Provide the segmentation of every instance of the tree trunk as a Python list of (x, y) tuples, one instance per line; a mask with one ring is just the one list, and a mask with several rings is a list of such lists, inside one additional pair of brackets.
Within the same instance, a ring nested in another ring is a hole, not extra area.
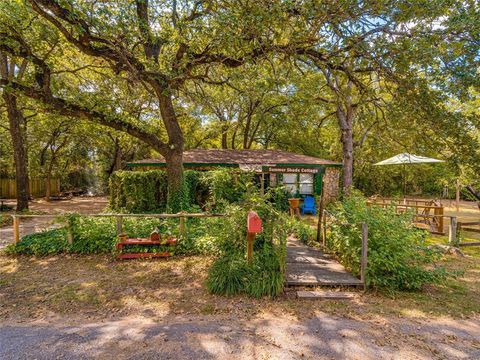
[(353, 130), (350, 128), (340, 130), (342, 131), (341, 140), (342, 144), (343, 164), (343, 190), (345, 195), (349, 195), (352, 186), (353, 180)]
[(183, 151), (173, 150), (164, 155), (166, 161), (168, 190), (167, 203), (168, 211), (175, 213), (185, 209), (187, 205), (187, 195), (184, 191), (183, 166)]
[(179, 125), (173, 104), (171, 94), (164, 89), (155, 88), (159, 101), (162, 120), (165, 125), (169, 140), (168, 145), (169, 149), (161, 155), (165, 156), (167, 173), (168, 191), (167, 206), (169, 211), (173, 212), (177, 212), (184, 209), (186, 205), (186, 194), (184, 192), (183, 159), (184, 142), (183, 133)]
[(243, 149), (248, 149), (248, 142), (250, 130), (251, 122), (251, 115), (250, 113), (247, 117), (243, 137)]
[(106, 171), (109, 179), (113, 173), (114, 172), (121, 169), (122, 165), (122, 162), (123, 154), (119, 139), (120, 138), (116, 137), (114, 139), (114, 150), (112, 156), (113, 160), (109, 167)]
[(223, 124), (222, 126), (221, 143), (222, 149), (228, 149), (228, 133), (229, 125), (227, 124)]
[(51, 193), (51, 188), (50, 184), (51, 180), (51, 176), (49, 173), (46, 175), (45, 184), (45, 199), (48, 203), (50, 201)]
[(348, 196), (353, 183), (353, 167), (354, 163), (353, 152), (354, 147), (353, 132), (353, 121), (355, 114), (354, 108), (347, 103), (345, 109), (342, 104), (337, 104), (337, 108), (336, 113), (341, 132), (342, 153), (343, 171), (343, 193)]
[(53, 168), (55, 159), (54, 158), (54, 154), (52, 154), (52, 158), (47, 169), (45, 181), (45, 199), (48, 203), (50, 201), (51, 195), (51, 181)]
[(29, 191), (28, 187), (29, 183), (27, 161), (27, 155), (24, 140), (24, 132), (22, 129), (22, 124), (24, 124), (25, 120), (22, 113), (18, 108), (16, 98), (14, 95), (7, 93), (4, 89), (3, 96), (6, 105), (9, 122), (9, 131), (11, 136), (14, 154), (16, 183), (16, 195), (17, 205), (16, 210), (19, 212), (28, 209)]

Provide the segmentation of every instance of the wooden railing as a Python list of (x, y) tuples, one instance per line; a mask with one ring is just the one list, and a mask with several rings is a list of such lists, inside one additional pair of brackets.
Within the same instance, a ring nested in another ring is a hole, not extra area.
[[(391, 206), (395, 207), (396, 213), (404, 213), (409, 210), (413, 210), (413, 222), (418, 227), (427, 229), (432, 233), (445, 235), (444, 222), (444, 207), (433, 201), (417, 200), (410, 200), (406, 199), (407, 203), (402, 203), (395, 201), (387, 202), (391, 199), (375, 199), (367, 201), (367, 206), (378, 206), (383, 208)], [(408, 204), (408, 201), (417, 203), (415, 204)]]
[[(226, 214), (195, 213), (181, 212), (174, 214), (82, 214), (78, 216), (93, 217), (112, 217), (116, 218), (116, 229), (117, 235), (121, 235), (123, 232), (123, 219), (128, 217), (133, 218), (137, 217), (166, 219), (179, 218), (179, 232), (180, 236), (185, 236), (186, 228), (185, 218), (205, 218), (222, 217)], [(10, 216), (13, 218), (13, 231), (14, 243), (20, 242), (20, 222), (22, 218), (56, 218), (61, 219), (72, 214), (59, 214), (37, 215), (30, 215), (14, 214)], [(73, 242), (73, 236), (71, 226), (65, 218), (67, 229), (67, 238), (70, 244)]]
[(449, 230), (449, 241), (452, 246), (462, 247), (471, 246), (480, 246), (480, 241), (476, 242), (461, 242), (461, 235), (462, 231), (466, 231), (471, 232), (480, 233), (480, 228), (471, 228), (471, 226), (480, 226), (480, 221), (471, 221), (457, 222), (455, 217), (455, 226)]

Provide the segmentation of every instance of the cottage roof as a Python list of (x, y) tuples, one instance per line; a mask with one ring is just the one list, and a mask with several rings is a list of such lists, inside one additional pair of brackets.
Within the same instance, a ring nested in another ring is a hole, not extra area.
[[(280, 150), (250, 149), (246, 150), (228, 149), (195, 149), (184, 152), (183, 159), (185, 165), (196, 166), (220, 166), (224, 165), (231, 166), (260, 165), (264, 166), (289, 165), (324, 165), (337, 166), (341, 163), (305, 155), (298, 154)], [(140, 160), (128, 164), (131, 166), (159, 166), (165, 163), (165, 159), (161, 156), (158, 158)]]

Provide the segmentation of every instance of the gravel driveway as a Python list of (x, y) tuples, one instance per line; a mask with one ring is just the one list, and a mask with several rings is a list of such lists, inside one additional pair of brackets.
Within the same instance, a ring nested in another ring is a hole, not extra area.
[(124, 318), (98, 322), (66, 325), (69, 321), (56, 320), (48, 324), (23, 324), (7, 323), (0, 326), (0, 359), (12, 359), (186, 359), (391, 359), (480, 359), (480, 321), (474, 320), (402, 321), (400, 326), (393, 321), (363, 321), (321, 314), (309, 319), (301, 321), (287, 316), (281, 318), (265, 315), (248, 321), (210, 316), (187, 318), (182, 317), (153, 321), (143, 317)]

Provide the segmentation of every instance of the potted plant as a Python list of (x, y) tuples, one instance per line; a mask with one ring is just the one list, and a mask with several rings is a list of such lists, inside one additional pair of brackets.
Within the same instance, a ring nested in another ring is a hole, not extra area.
[(288, 199), (290, 206), (291, 209), (295, 209), (299, 208), (300, 204), (300, 195), (298, 191), (298, 189), (293, 197)]

